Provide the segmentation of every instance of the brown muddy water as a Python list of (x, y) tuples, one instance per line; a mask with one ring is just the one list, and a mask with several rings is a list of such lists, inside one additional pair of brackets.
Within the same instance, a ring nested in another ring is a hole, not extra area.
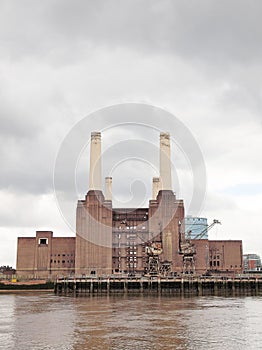
[(66, 349), (70, 350), (95, 349), (113, 349), (117, 350), (130, 349), (180, 349), (184, 350), (199, 349), (262, 349), (262, 296), (224, 297), (209, 296), (203, 297), (139, 296), (124, 295), (108, 296), (64, 297), (45, 292), (20, 292), (18, 293), (4, 293), (0, 295), (0, 349), (15, 349), (19, 350), (32, 349)]

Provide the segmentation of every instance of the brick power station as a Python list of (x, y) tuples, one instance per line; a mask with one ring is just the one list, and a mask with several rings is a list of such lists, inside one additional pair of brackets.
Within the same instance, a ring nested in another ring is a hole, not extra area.
[[(105, 178), (105, 192), (102, 191), (101, 168), (101, 132), (92, 132), (91, 137), (89, 183), (89, 189), (84, 199), (78, 201), (76, 213), (76, 237), (53, 237), (53, 231), (36, 231), (36, 237), (19, 237), (17, 251), (17, 275), (21, 278), (49, 278), (53, 279), (59, 276), (109, 276), (113, 274), (157, 274), (174, 275), (182, 273), (202, 274), (207, 272), (212, 273), (241, 273), (243, 269), (241, 240), (220, 240), (194, 239), (190, 242), (186, 239), (184, 229), (184, 204), (182, 199), (177, 199), (172, 189), (171, 176), (170, 149), (170, 137), (168, 133), (160, 133), (160, 178), (153, 178), (153, 186), (152, 197), (147, 208), (112, 208), (112, 177)], [(190, 247), (184, 251), (182, 247)]]

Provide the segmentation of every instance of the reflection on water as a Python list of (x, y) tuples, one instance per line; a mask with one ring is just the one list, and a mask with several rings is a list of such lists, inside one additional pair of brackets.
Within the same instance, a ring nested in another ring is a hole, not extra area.
[(238, 298), (214, 297), (189, 297), (185, 298), (156, 296), (111, 296), (81, 297), (77, 298), (56, 296), (48, 293), (17, 293), (17, 294), (0, 294), (0, 349), (73, 349), (77, 350), (88, 349), (183, 349), (262, 349), (262, 330), (261, 326), (262, 314), (261, 297), (244, 297)]

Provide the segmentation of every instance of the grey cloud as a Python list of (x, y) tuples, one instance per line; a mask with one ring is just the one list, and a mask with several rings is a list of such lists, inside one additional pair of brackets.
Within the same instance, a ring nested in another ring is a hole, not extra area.
[(38, 122), (33, 118), (27, 114), (28, 112), (20, 110), (14, 101), (7, 101), (6, 97), (2, 93), (1, 99), (2, 103), (0, 107), (0, 120), (1, 124), (0, 133), (2, 140), (3, 141), (10, 137), (11, 138), (34, 138), (37, 134), (39, 130), (38, 126), (39, 120)]
[(93, 49), (98, 46), (113, 48), (122, 47), (130, 47), (136, 50), (147, 51), (157, 53), (174, 53), (188, 59), (201, 60), (211, 60), (211, 64), (218, 65), (224, 60), (244, 62), (248, 60), (253, 62), (261, 60), (262, 48), (257, 44), (261, 41), (262, 29), (260, 18), (262, 7), (261, 2), (256, 0), (248, 2), (243, 0), (219, 1), (201, 0), (192, 2), (174, 1), (154, 1), (142, 0), (123, 1), (119, 0), (105, 1), (77, 1), (59, 0), (42, 2), (29, 0), (24, 2), (10, 1), (2, 2), (1, 17), (1, 22), (5, 29), (2, 33), (2, 46), (9, 51), (11, 56), (17, 58), (21, 55), (32, 54), (37, 54), (46, 59), (53, 52), (57, 53), (57, 49), (65, 50), (64, 60), (72, 55), (82, 54), (86, 51), (90, 55)]
[(205, 208), (206, 208), (205, 212), (209, 214), (211, 216), (222, 211), (223, 210), (234, 213), (235, 211), (239, 209), (237, 204), (232, 197), (224, 195), (209, 192), (207, 196), (206, 195)]
[(25, 142), (21, 141), (5, 141), (5, 146), (0, 151), (0, 155), (2, 163), (2, 166), (0, 174), (0, 189), (9, 189), (10, 191), (26, 193), (44, 193), (49, 192), (52, 188), (52, 176), (53, 172), (52, 165), (52, 150), (46, 148), (46, 145), (28, 141)]

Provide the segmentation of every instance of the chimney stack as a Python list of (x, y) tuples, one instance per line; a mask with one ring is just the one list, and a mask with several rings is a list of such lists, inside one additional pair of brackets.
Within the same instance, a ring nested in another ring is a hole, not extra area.
[(101, 133), (99, 132), (92, 132), (91, 135), (90, 157), (90, 162), (89, 181), (89, 190), (101, 190)]
[(168, 133), (161, 132), (160, 135), (160, 180), (162, 185), (162, 189), (165, 190), (172, 190), (171, 177), (171, 172), (170, 151), (170, 134)]
[(112, 201), (112, 177), (106, 177), (105, 180), (105, 200), (109, 200)]
[(153, 200), (156, 200), (157, 198), (158, 193), (161, 188), (161, 184), (160, 179), (159, 177), (153, 177), (153, 183), (152, 192), (152, 196)]

